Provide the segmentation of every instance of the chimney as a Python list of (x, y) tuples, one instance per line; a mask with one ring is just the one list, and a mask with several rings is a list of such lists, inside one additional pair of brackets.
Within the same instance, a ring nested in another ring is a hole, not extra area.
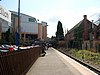
[(84, 40), (88, 40), (88, 28), (87, 19), (87, 15), (82, 16), (84, 17), (84, 21), (83, 19), (84, 25), (84, 30), (83, 37), (84, 35)]
[(85, 18), (83, 19), (87, 19), (87, 15), (82, 16)]

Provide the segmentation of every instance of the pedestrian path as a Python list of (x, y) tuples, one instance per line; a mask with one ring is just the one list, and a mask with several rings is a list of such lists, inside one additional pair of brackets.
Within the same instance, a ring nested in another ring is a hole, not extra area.
[(46, 56), (38, 58), (38, 60), (37, 60), (26, 74), (27, 75), (98, 75), (88, 69), (76, 62), (65, 55), (63, 54), (51, 47), (52, 48), (50, 48), (45, 52), (47, 52)]

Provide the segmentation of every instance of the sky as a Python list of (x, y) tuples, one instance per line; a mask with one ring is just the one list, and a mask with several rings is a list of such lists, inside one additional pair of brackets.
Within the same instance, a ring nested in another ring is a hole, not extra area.
[[(99, 12), (100, 14), (100, 0), (19, 0), (21, 1), (20, 4), (20, 12), (34, 17), (37, 19), (39, 19), (40, 22), (43, 21), (47, 22), (48, 25), (47, 30), (47, 35), (48, 37), (55, 36), (55, 35), (57, 28), (58, 21), (61, 21), (63, 28), (64, 34), (66, 33), (67, 29), (69, 30), (73, 27), (79, 22), (83, 19), (83, 15), (87, 15), (87, 17), (90, 21), (93, 20), (95, 21), (100, 15)], [(7, 9), (10, 10), (14, 11), (18, 11), (18, 0), (2, 0), (0, 1), (0, 5), (1, 5)]]

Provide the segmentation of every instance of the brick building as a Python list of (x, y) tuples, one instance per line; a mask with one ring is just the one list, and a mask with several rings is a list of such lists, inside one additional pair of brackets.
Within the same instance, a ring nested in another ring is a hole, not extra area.
[(98, 50), (100, 53), (100, 23), (97, 27), (97, 25), (93, 23), (93, 20), (92, 22), (87, 19), (87, 15), (84, 15), (84, 19), (82, 20), (70, 30), (69, 30), (65, 36), (66, 44), (68, 48), (74, 48), (83, 49), (95, 51), (97, 52)]

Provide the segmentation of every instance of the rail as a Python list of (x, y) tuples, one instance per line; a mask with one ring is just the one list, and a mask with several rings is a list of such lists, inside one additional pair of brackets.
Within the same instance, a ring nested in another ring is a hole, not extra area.
[(66, 52), (59, 50), (57, 50), (64, 54), (73, 59), (81, 64), (85, 66), (99, 75), (100, 75), (100, 70), (97, 69), (92, 66), (81, 61), (70, 55)]

